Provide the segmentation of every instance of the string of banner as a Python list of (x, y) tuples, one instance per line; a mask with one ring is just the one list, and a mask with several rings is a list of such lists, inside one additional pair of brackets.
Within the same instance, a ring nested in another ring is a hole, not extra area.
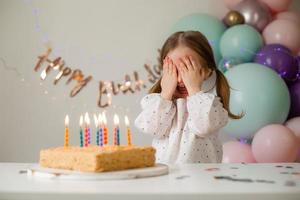
[[(55, 77), (53, 84), (56, 85), (63, 77), (67, 77), (66, 85), (73, 81), (77, 83), (72, 89), (70, 93), (70, 97), (74, 97), (94, 78), (90, 75), (86, 75), (79, 69), (72, 69), (68, 66), (66, 66), (65, 61), (60, 57), (51, 60), (49, 57), (53, 49), (48, 48), (46, 52), (38, 57), (38, 61), (34, 68), (36, 72), (45, 64), (46, 66), (41, 72), (40, 76), (41, 80), (45, 80), (47, 76), (51, 70), (58, 71), (57, 75)], [(140, 91), (146, 87), (145, 82), (139, 78), (139, 74), (136, 70), (133, 73), (133, 80), (129, 74), (126, 74), (122, 83), (117, 83), (114, 81), (99, 81), (99, 88), (98, 86), (99, 93), (98, 97), (97, 104), (100, 108), (104, 108), (110, 106), (112, 103), (112, 95), (117, 95), (121, 92), (126, 95), (129, 92), (133, 93), (136, 91)], [(160, 78), (162, 71), (162, 67), (158, 64), (152, 66), (148, 64), (144, 64), (144, 69), (146, 70), (148, 79), (149, 82), (154, 83)]]

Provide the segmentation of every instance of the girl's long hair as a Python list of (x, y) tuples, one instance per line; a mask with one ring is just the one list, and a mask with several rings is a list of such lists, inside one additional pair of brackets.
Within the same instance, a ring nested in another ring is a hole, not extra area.
[[(243, 114), (237, 115), (233, 114), (230, 110), (229, 107), (230, 91), (230, 87), (226, 78), (220, 70), (219, 71), (215, 62), (213, 52), (211, 47), (208, 41), (205, 36), (201, 33), (197, 31), (184, 31), (186, 32), (180, 31), (182, 32), (177, 32), (173, 34), (167, 39), (162, 48), (160, 52), (159, 62), (160, 66), (163, 66), (163, 61), (169, 52), (173, 50), (180, 45), (186, 46), (196, 52), (199, 56), (201, 66), (206, 67), (206, 68), (216, 72), (216, 88), (217, 94), (221, 99), (224, 109), (226, 109), (230, 118), (235, 119), (240, 119)], [(161, 77), (152, 87), (149, 91), (149, 93), (161, 93)]]

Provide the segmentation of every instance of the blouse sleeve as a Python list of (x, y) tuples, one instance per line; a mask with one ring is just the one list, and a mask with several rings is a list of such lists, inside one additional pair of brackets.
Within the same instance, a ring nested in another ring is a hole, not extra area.
[(216, 131), (220, 129), (226, 125), (228, 120), (228, 112), (224, 109), (219, 97), (218, 97), (213, 94), (208, 93), (204, 93), (201, 91), (192, 96), (188, 97), (187, 103), (187, 107), (189, 114), (188, 123), (187, 121), (189, 127), (196, 135), (204, 137), (208, 134)]
[(173, 118), (174, 118), (176, 112), (176, 108), (173, 102), (168, 100), (163, 99), (160, 95), (161, 94), (154, 93), (156, 94), (150, 94), (144, 97), (141, 102), (142, 111), (138, 116), (135, 121), (135, 125), (138, 129), (144, 133), (149, 134), (156, 138), (160, 138), (167, 137), (169, 134), (168, 129), (171, 127)]

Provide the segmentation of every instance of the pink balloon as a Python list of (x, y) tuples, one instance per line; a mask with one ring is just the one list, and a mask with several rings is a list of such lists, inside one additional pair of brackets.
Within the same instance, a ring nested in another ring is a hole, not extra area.
[(263, 36), (266, 43), (267, 44), (275, 44), (273, 43), (281, 44), (285, 46), (291, 50), (292, 52), (296, 54), (300, 49), (300, 36), (299, 38), (300, 32), (300, 27), (297, 22), (281, 19), (277, 19), (267, 25), (263, 31)]
[(291, 119), (290, 119), (284, 124), (289, 128), (290, 128), (298, 139), (298, 151), (297, 155), (296, 162), (300, 162), (300, 117), (296, 117)]
[(296, 117), (294, 118), (290, 119), (284, 124), (289, 128), (290, 128), (297, 138), (300, 140), (300, 117)]
[(237, 141), (231, 141), (229, 142), (228, 142), (223, 145), (223, 157), (222, 162), (225, 163), (243, 163), (241, 162), (248, 163), (252, 163), (256, 162), (254, 158), (251, 150), (251, 146), (247, 144), (242, 143)]
[(223, 0), (227, 8), (232, 9), (236, 6), (234, 5), (236, 5), (242, 1), (243, 0)]
[(271, 10), (277, 12), (281, 12), (287, 10), (289, 5), (291, 1), (292, 0), (260, 0), (260, 1), (265, 3)]
[(275, 18), (276, 19), (282, 19), (296, 22), (296, 24), (297, 22), (299, 26), (300, 22), (300, 15), (297, 13), (290, 11), (285, 11), (287, 12), (282, 12), (277, 14)]
[(296, 159), (295, 163), (296, 162), (300, 163), (300, 149), (299, 147)]
[(272, 124), (264, 127), (259, 130), (255, 135), (252, 142), (252, 151), (255, 158), (257, 162), (265, 163), (282, 162), (295, 162), (297, 153), (299, 145), (296, 137), (290, 129), (282, 125), (278, 124)]

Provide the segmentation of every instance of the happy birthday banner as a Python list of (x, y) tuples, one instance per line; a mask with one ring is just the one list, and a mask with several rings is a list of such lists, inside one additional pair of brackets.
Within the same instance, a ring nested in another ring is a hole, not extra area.
[[(47, 67), (43, 69), (40, 75), (41, 80), (45, 80), (47, 76), (51, 70), (58, 71), (53, 83), (55, 86), (63, 77), (67, 77), (66, 86), (72, 81), (76, 81), (76, 85), (72, 89), (70, 93), (70, 97), (74, 97), (89, 83), (90, 83), (93, 77), (90, 75), (86, 75), (79, 69), (72, 69), (65, 65), (65, 61), (60, 57), (58, 57), (52, 60), (48, 58), (52, 51), (49, 47), (46, 52), (38, 57), (38, 61), (33, 70), (37, 72), (44, 64)], [(98, 96), (97, 105), (101, 108), (109, 107), (112, 103), (112, 95), (117, 95), (121, 92), (124, 94), (128, 94), (129, 91), (132, 95), (135, 91), (139, 91), (146, 88), (144, 81), (140, 79), (137, 71), (133, 71), (133, 79), (131, 79), (131, 76), (127, 74), (124, 77), (124, 81), (121, 83), (117, 83), (114, 81), (105, 81), (99, 80), (99, 86), (98, 90), (99, 94)], [(162, 67), (159, 65), (155, 65), (151, 66), (147, 64), (144, 64), (144, 68), (147, 73), (148, 80), (150, 83), (154, 83), (161, 77)]]

